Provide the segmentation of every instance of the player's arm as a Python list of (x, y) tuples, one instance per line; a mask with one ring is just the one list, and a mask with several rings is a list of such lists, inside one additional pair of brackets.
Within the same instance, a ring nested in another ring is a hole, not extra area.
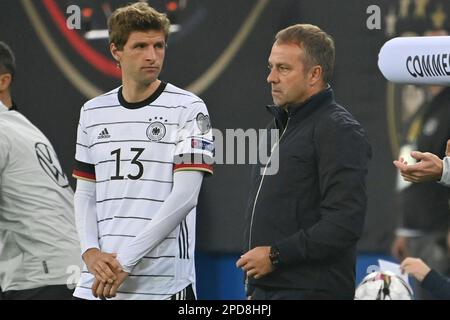
[(75, 160), (75, 166), (73, 172), (73, 177), (77, 179), (77, 187), (74, 200), (76, 226), (80, 241), (82, 257), (90, 273), (94, 275), (98, 281), (105, 282), (107, 281), (112, 282), (117, 278), (111, 270), (117, 270), (121, 268), (114, 255), (100, 252), (98, 240), (97, 214), (96, 205), (96, 178), (95, 167), (90, 148), (89, 147), (91, 139), (85, 124), (85, 113), (84, 106), (80, 111), (80, 119), (77, 131), (77, 138)]
[(92, 289), (95, 296), (108, 298), (115, 297), (118, 289), (128, 276), (134, 267), (148, 252), (152, 250), (162, 241), (185, 219), (187, 215), (196, 205), (203, 178), (203, 171), (180, 171), (174, 173), (173, 187), (171, 192), (151, 221), (149, 221), (142, 231), (133, 239), (129, 245), (119, 251), (117, 255), (117, 259), (123, 267), (123, 271), (117, 274), (117, 279), (112, 286), (95, 281)]
[(173, 189), (153, 218), (146, 226), (143, 231), (134, 238), (126, 248), (121, 249), (118, 253), (118, 259), (125, 271), (130, 272), (143, 256), (153, 249), (173, 231), (196, 205), (201, 186), (204, 173), (212, 175), (212, 158), (214, 154), (214, 149), (211, 125), (205, 103), (195, 103), (187, 107), (178, 132), (178, 141), (174, 153)]
[(111, 283), (116, 280), (116, 276), (113, 270), (116, 272), (121, 269), (120, 265), (115, 258), (115, 254), (102, 253), (99, 248), (96, 206), (95, 182), (78, 179), (77, 186), (74, 198), (75, 218), (77, 231), (79, 236), (80, 244), (82, 252), (82, 257), (89, 271), (95, 276), (98, 281)]
[(186, 217), (189, 212), (196, 206), (203, 178), (203, 172), (199, 171), (180, 171), (174, 173), (173, 189), (151, 221), (149, 221), (142, 231), (130, 242), (128, 246), (119, 251), (117, 258), (125, 271), (130, 273), (133, 268), (148, 252), (152, 250), (174, 230)]

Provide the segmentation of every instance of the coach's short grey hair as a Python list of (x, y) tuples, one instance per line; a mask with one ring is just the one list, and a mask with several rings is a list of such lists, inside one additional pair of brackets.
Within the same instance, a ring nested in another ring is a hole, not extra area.
[(323, 71), (323, 80), (326, 84), (330, 81), (333, 75), (335, 56), (335, 46), (332, 37), (315, 25), (307, 24), (296, 24), (278, 32), (275, 38), (275, 42), (282, 43), (294, 43), (304, 50), (305, 54), (305, 60), (304, 62), (307, 68), (317, 65), (321, 66)]

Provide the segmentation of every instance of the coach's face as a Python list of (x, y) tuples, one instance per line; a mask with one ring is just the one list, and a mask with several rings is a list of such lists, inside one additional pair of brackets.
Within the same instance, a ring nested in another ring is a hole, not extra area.
[(147, 31), (135, 31), (130, 34), (128, 40), (122, 50), (118, 50), (112, 43), (111, 48), (112, 54), (119, 63), (122, 70), (122, 76), (127, 79), (146, 86), (157, 80), (163, 65), (166, 45), (164, 33), (162, 31), (154, 30)]
[(304, 52), (297, 44), (291, 43), (281, 43), (275, 42), (272, 48), (270, 56), (268, 61), (268, 65), (270, 72), (267, 78), (267, 82), (271, 84), (271, 91), (274, 103), (281, 107), (286, 107), (290, 105), (300, 103), (306, 100), (310, 95), (310, 75), (304, 63)]

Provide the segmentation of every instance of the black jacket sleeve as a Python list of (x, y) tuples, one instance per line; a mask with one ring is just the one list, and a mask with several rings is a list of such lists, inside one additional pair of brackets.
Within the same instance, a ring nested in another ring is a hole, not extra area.
[(435, 298), (439, 299), (450, 300), (450, 278), (446, 278), (435, 270), (431, 270), (426, 276), (420, 285), (435, 297)]
[(280, 253), (280, 264), (285, 265), (301, 263), (303, 261), (311, 261), (331, 258), (338, 255), (344, 251), (355, 246), (363, 230), (367, 201), (365, 179), (368, 169), (368, 162), (371, 156), (371, 149), (362, 127), (345, 111), (334, 113), (325, 117), (317, 123), (313, 136), (314, 141), (320, 192), (320, 220), (310, 228), (298, 232), (292, 236), (275, 244)]

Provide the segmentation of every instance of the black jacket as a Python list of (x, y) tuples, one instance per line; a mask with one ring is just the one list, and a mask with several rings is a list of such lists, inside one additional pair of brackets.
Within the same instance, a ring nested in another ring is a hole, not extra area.
[(446, 300), (450, 300), (450, 278), (445, 277), (436, 271), (432, 269), (425, 277), (422, 282), (421, 286), (431, 293), (434, 298), (439, 299)]
[(371, 156), (371, 149), (363, 129), (350, 113), (334, 101), (333, 90), (329, 87), (300, 105), (289, 108), (287, 112), (277, 107), (268, 107), (275, 117), (274, 122), (267, 129), (277, 128), (280, 130), (279, 155), (279, 170), (277, 174), (261, 176), (260, 171), (265, 165), (254, 165), (252, 176), (252, 183), (246, 216), (245, 251), (258, 246), (275, 246), (280, 252), (280, 266), (272, 273), (258, 280), (249, 279), (249, 287), (256, 285), (272, 288), (296, 288), (310, 290), (322, 290), (329, 293), (330, 298), (353, 299), (355, 287), (356, 244), (363, 230), (367, 200), (365, 181), (368, 161)]

